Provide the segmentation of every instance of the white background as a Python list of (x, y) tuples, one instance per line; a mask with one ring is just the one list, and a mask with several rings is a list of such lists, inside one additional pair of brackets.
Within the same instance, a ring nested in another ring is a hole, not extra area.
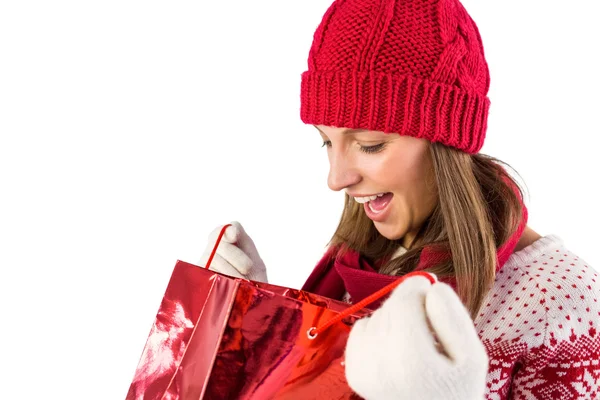
[[(183, 1), (10, 1), (0, 2), (0, 267), (2, 398), (120, 399), (124, 398), (176, 259), (196, 262), (204, 249), (207, 234), (216, 226), (236, 219), (242, 222), (260, 250), (273, 283), (299, 288), (321, 255), (337, 223), (342, 207), (343, 194), (330, 192), (326, 184), (328, 162), (317, 131), (299, 120), (299, 85), (314, 31), (331, 0)], [(594, 266), (600, 265), (597, 242), (598, 140), (600, 136), (599, 7), (595, 1), (463, 1), (480, 28), (492, 77), (490, 95), (492, 103), (487, 140), (482, 152), (509, 162), (527, 183), (530, 226), (541, 234), (558, 233), (570, 249)]]

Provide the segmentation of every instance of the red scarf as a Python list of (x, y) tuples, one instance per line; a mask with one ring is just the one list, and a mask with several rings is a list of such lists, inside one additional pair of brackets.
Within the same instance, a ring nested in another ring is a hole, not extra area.
[[(380, 289), (395, 281), (399, 277), (380, 274), (365, 258), (356, 251), (350, 249), (341, 257), (337, 256), (337, 247), (329, 249), (318, 263), (302, 288), (302, 290), (334, 299), (340, 300), (347, 290), (354, 304)], [(517, 195), (522, 205), (522, 217), (519, 227), (514, 233), (497, 251), (497, 272), (501, 269), (513, 252), (526, 226), (528, 217), (527, 209), (517, 191)], [(415, 270), (422, 270), (445, 260), (448, 256), (447, 254), (433, 251), (427, 247), (421, 253), (419, 262)], [(369, 305), (369, 309), (375, 309), (386, 299), (381, 299)], [(454, 279), (441, 279), (456, 289)]]

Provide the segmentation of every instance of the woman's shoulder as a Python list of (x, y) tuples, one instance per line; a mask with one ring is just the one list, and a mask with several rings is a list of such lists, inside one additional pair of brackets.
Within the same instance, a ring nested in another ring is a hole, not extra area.
[(516, 340), (531, 348), (555, 348), (576, 342), (582, 345), (592, 339), (598, 342), (600, 335), (598, 323), (600, 319), (600, 280), (597, 272), (585, 260), (566, 248), (562, 239), (556, 235), (548, 235), (540, 238), (524, 248), (512, 254), (498, 273), (475, 322), (481, 336), (492, 341), (507, 340)]
[(600, 289), (600, 280), (598, 276), (598, 272), (581, 257), (568, 249), (560, 236), (552, 234), (543, 236), (524, 248), (512, 254), (496, 276), (499, 280), (512, 279), (511, 275), (525, 277), (528, 284), (534, 284), (543, 293), (554, 292), (558, 294), (563, 293), (565, 296), (580, 289), (593, 292), (597, 295)]
[(595, 332), (595, 321), (599, 321), (600, 311), (600, 280), (597, 271), (582, 258), (568, 249), (560, 236), (552, 234), (540, 238), (528, 246), (512, 254), (497, 275), (493, 291), (503, 294), (505, 299), (510, 299), (521, 310), (526, 310), (525, 315), (536, 309), (538, 316), (543, 315), (546, 327), (554, 326), (556, 333), (568, 335), (589, 333), (590, 327)]

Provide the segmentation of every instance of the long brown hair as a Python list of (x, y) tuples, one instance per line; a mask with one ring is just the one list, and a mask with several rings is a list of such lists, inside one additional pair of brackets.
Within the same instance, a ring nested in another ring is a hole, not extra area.
[(463, 303), (474, 318), (494, 281), (497, 261), (497, 248), (511, 237), (521, 222), (522, 204), (517, 195), (524, 197), (521, 188), (500, 164), (507, 164), (487, 155), (479, 154), (472, 155), (438, 143), (431, 143), (430, 150), (438, 195), (438, 201), (432, 213), (422, 225), (415, 239), (406, 253), (399, 257), (389, 260), (400, 244), (401, 240), (388, 240), (377, 231), (373, 223), (365, 214), (363, 206), (347, 195), (340, 222), (329, 245), (353, 249), (371, 261), (385, 260), (379, 269), (380, 273), (391, 275), (403, 275), (415, 269), (419, 261), (422, 250), (427, 246), (451, 254), (451, 257), (427, 269), (439, 277), (455, 277), (457, 286), (457, 292)]

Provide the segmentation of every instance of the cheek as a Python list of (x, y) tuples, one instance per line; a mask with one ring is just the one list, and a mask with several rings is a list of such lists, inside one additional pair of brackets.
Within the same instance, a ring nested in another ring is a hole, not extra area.
[(381, 176), (384, 177), (386, 183), (390, 190), (397, 190), (403, 192), (409, 191), (411, 192), (425, 184), (425, 180), (428, 179), (427, 168), (428, 166), (425, 159), (414, 153), (409, 155), (391, 157), (387, 160), (385, 168), (381, 172)]

